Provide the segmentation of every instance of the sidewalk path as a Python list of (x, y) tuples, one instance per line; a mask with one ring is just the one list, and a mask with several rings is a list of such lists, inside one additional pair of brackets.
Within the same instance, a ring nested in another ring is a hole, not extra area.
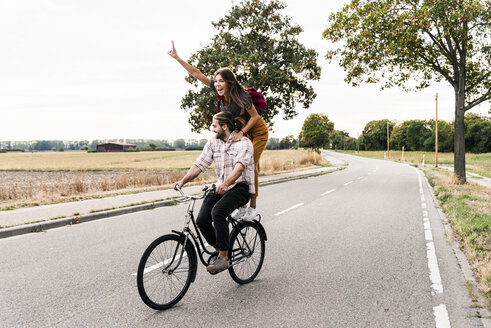
[[(9, 228), (0, 228), (0, 238), (19, 233), (11, 232), (21, 226), (29, 224), (31, 231), (50, 228), (38, 221), (56, 221), (56, 218), (64, 218), (67, 222), (76, 216), (85, 217), (97, 211), (97, 218), (107, 217), (112, 215), (101, 215), (101, 212), (110, 212), (114, 209), (126, 207), (133, 207), (135, 211), (147, 209), (148, 207), (136, 206), (136, 204), (160, 202), (161, 204), (166, 199), (179, 196), (177, 192), (171, 189), (130, 194), (80, 201), (55, 204), (32, 207), (0, 212), (0, 226)], [(327, 167), (321, 167), (308, 170), (291, 172), (259, 177), (260, 185), (264, 186), (285, 181), (323, 174), (338, 170), (347, 163), (336, 158), (336, 154), (331, 152), (324, 152), (323, 155), (333, 166)], [(184, 188), (186, 194), (192, 194), (201, 192), (202, 185), (197, 185)], [(2, 234), (6, 230), (10, 230), (8, 235)], [(115, 212), (114, 215), (121, 214), (120, 212)], [(36, 229), (36, 225), (40, 226)]]
[[(491, 188), (491, 179), (477, 174), (466, 171), (466, 179), (482, 186), (489, 188)], [(442, 168), (452, 172), (455, 170), (452, 166), (440, 165), (440, 168)]]

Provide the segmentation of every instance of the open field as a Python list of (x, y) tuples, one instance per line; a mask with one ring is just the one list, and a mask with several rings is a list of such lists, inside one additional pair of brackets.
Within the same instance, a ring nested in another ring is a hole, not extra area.
[[(478, 154), (466, 153), (466, 169), (469, 171), (486, 177), (491, 178), (491, 153)], [(389, 159), (397, 161), (403, 161), (414, 163), (421, 163), (424, 155), (425, 155), (425, 164), (435, 164), (435, 152), (405, 151), (403, 160), (402, 159), (402, 151), (390, 151), (389, 155)], [(386, 152), (384, 151), (360, 151), (356, 154), (355, 151), (341, 151), (345, 153), (367, 157), (383, 159)], [(446, 165), (453, 166), (454, 160), (454, 153), (438, 153), (438, 161), (439, 165)]]
[[(181, 179), (198, 156), (201, 151), (178, 151), (166, 152), (97, 153), (71, 152), (4, 153), (0, 155), (0, 210), (10, 209), (26, 206), (103, 197), (117, 194), (161, 189), (170, 187), (172, 183)], [(261, 175), (270, 175), (276, 173), (327, 164), (317, 155), (314, 160), (314, 155), (310, 150), (291, 150), (265, 151), (260, 161)], [(204, 183), (215, 181), (214, 173), (212, 169), (198, 177), (197, 183)]]

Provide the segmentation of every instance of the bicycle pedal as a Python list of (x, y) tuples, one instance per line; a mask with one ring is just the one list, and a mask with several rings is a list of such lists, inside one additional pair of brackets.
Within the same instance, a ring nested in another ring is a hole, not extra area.
[(217, 258), (218, 254), (218, 252), (213, 252), (212, 255), (211, 254), (207, 261), (207, 265), (211, 265), (210, 264), (212, 261), (213, 260)]

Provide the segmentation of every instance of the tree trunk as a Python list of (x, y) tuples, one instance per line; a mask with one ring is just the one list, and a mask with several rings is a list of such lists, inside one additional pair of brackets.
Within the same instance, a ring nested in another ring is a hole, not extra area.
[(464, 104), (465, 94), (461, 88), (458, 88), (455, 92), (455, 115), (454, 138), (454, 173), (456, 178), (458, 182), (462, 184), (466, 183), (465, 155), (465, 135), (464, 114), (465, 116)]

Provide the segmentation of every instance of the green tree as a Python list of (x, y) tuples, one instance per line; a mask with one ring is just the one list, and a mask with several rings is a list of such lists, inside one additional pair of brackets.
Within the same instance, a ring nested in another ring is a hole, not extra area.
[(407, 129), (410, 121), (405, 121), (403, 122), (395, 125), (390, 137), (390, 147), (393, 149), (398, 150), (402, 150), (402, 146), (403, 147), (408, 151), (407, 134)]
[[(438, 124), (438, 152), (453, 152), (453, 124), (439, 119)], [(430, 136), (425, 140), (423, 150), (428, 151), (435, 151), (435, 120), (429, 120), (428, 123), (430, 127), (432, 132)]]
[(340, 130), (335, 130), (333, 134), (331, 135), (329, 139), (330, 147), (332, 149), (346, 149), (346, 141), (348, 137), (349, 139), (349, 135), (347, 132)]
[(352, 137), (347, 137), (345, 141), (345, 149), (348, 150), (358, 150), (358, 140), (356, 138)]
[(328, 146), (329, 142), (329, 136), (333, 133), (334, 129), (334, 123), (329, 120), (328, 116), (321, 114), (310, 114), (305, 120), (303, 124), (299, 139), (300, 139), (300, 146), (306, 147), (310, 147), (315, 148)]
[(173, 144), (175, 148), (184, 149), (186, 147), (186, 143), (184, 139), (180, 138), (178, 139), (176, 139)]
[[(432, 132), (431, 127), (426, 121), (420, 120), (410, 120), (407, 129), (407, 150), (415, 151), (428, 150), (424, 148), (425, 140), (432, 137)], [(434, 145), (433, 148), (434, 151)]]
[(280, 141), (279, 146), (280, 149), (288, 149), (295, 148), (297, 145), (297, 141), (293, 135), (289, 135), (285, 137)]
[(269, 150), (275, 150), (280, 148), (280, 142), (278, 138), (277, 138), (271, 137), (273, 138), (269, 138), (266, 145), (266, 149)]
[(408, 82), (416, 81), (416, 89), (427, 88), (432, 80), (440, 81), (445, 80), (453, 87), (455, 95), (454, 172), (461, 183), (465, 183), (465, 168), (464, 113), (476, 105), (491, 100), (491, 68), (491, 48), (489, 43), (491, 3), (489, 0), (427, 0), (423, 1), (409, 0), (352, 0), (351, 3), (329, 17), (330, 24), (323, 33), (323, 37), (335, 43), (341, 42), (342, 46), (328, 51), (326, 56), (329, 60), (338, 59), (340, 64), (347, 72), (346, 81), (356, 86), (363, 82), (372, 83), (383, 82), (382, 88), (397, 86), (409, 91)]
[(466, 128), (465, 137), (466, 146), (470, 152), (475, 153), (482, 153), (491, 152), (491, 121), (489, 118), (483, 117), (477, 114), (468, 114), (465, 118), (465, 123)]
[(206, 144), (208, 140), (203, 138), (204, 139), (200, 139), (199, 144), (199, 146), (204, 147)]
[(389, 125), (389, 139), (392, 132), (394, 125), (394, 123), (386, 119), (382, 120), (376, 120), (368, 122), (364, 128), (362, 133), (364, 148), (366, 150), (387, 150), (387, 122)]
[[(321, 68), (317, 65), (317, 54), (315, 50), (307, 48), (299, 42), (298, 37), (303, 30), (280, 12), (287, 6), (280, 1), (247, 0), (232, 6), (231, 10), (221, 19), (212, 23), (217, 33), (212, 39), (210, 44), (199, 50), (190, 57), (189, 63), (198, 68), (205, 74), (210, 76), (220, 67), (229, 67), (246, 87), (254, 87), (263, 93), (267, 101), (267, 109), (263, 117), (269, 125), (273, 126), (273, 118), (282, 112), (284, 119), (292, 119), (297, 113), (295, 109), (299, 103), (308, 109), (316, 95), (309, 81), (320, 79)], [(189, 75), (185, 80), (194, 86), (182, 99), (181, 108), (190, 112), (189, 122), (193, 131), (198, 131), (211, 125), (212, 116), (217, 112), (217, 99), (207, 86), (198, 89), (198, 82)]]

